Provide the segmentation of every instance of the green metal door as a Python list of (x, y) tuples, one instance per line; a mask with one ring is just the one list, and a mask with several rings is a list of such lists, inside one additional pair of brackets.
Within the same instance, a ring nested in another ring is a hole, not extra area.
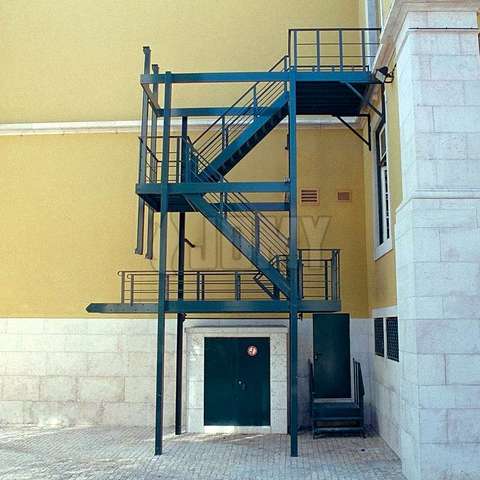
[(349, 318), (349, 314), (313, 314), (313, 321), (314, 372), (314, 390), (318, 397), (325, 398), (350, 398), (351, 392), (350, 351)]
[(204, 393), (204, 425), (260, 426), (270, 425), (270, 347), (268, 338), (225, 338), (205, 338)]

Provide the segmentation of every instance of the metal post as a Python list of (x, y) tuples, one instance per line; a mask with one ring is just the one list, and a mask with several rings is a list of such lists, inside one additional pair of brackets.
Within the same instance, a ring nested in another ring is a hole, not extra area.
[(222, 116), (221, 119), (222, 138), (222, 151), (226, 148), (225, 123), (225, 116)]
[(332, 255), (332, 300), (338, 301), (340, 297), (340, 269), (339, 250), (333, 250)]
[[(182, 387), (183, 365), (183, 327), (185, 319), (185, 312), (177, 313), (176, 350), (176, 376), (175, 419), (175, 434), (179, 436), (182, 432)], [(184, 275), (185, 253), (185, 236), (186, 216), (185, 212), (179, 212), (179, 230), (178, 239), (179, 243), (178, 252), (178, 300), (184, 300)], [(181, 157), (183, 161), (186, 158), (185, 145), (188, 129), (188, 117), (182, 117), (182, 129), (181, 133), (182, 141), (182, 153)], [(183, 174), (181, 179), (183, 182)]]
[(303, 283), (304, 275), (304, 267), (303, 269), (304, 264), (302, 256), (302, 252), (300, 249), (299, 253), (299, 257), (297, 261), (298, 275), (298, 291), (299, 299), (303, 299), (304, 297), (304, 281)]
[(328, 266), (328, 261), (326, 260), (324, 260), (324, 275), (325, 295), (325, 300), (328, 300), (329, 298), (329, 285)]
[(165, 336), (165, 312), (167, 252), (168, 203), (169, 142), (171, 118), (171, 101), (172, 91), (171, 72), (165, 72), (163, 140), (162, 153), (161, 178), (161, 192), (159, 260), (158, 316), (157, 339), (156, 400), (155, 446), (155, 455), (161, 455), (163, 448), (163, 403), (164, 381), (164, 358)]
[(259, 256), (262, 252), (260, 252), (261, 245), (260, 238), (261, 231), (260, 230), (260, 219), (257, 211), (254, 214), (254, 241), (256, 252)]
[[(274, 264), (276, 269), (281, 273), (280, 270), (280, 260), (278, 255), (275, 256)], [(280, 295), (280, 292), (278, 288), (274, 283), (273, 285), (273, 293), (275, 298), (278, 299)]]
[(290, 181), (289, 198), (290, 202), (289, 213), (289, 247), (288, 268), (290, 293), (289, 304), (290, 308), (289, 317), (289, 338), (290, 382), (290, 453), (292, 457), (298, 457), (298, 409), (297, 386), (298, 346), (298, 274), (297, 252), (298, 250), (297, 239), (297, 166), (296, 121), (296, 70), (290, 71), (289, 85), (290, 89), (289, 96), (289, 117), (288, 122), (289, 140), (289, 175)]
[(235, 272), (235, 300), (241, 300), (241, 275), (239, 272)]
[(130, 274), (130, 305), (133, 305), (134, 303), (134, 282), (135, 274), (131, 273), (133, 274)]
[(121, 296), (120, 303), (124, 304), (125, 302), (125, 271), (121, 271), (120, 273), (121, 279)]
[[(156, 183), (157, 179), (157, 161), (156, 157), (157, 151), (157, 120), (158, 118), (154, 109), (152, 109), (151, 127), (150, 132), (151, 137), (150, 146), (151, 153), (150, 158), (150, 177), (152, 182)], [(154, 219), (154, 209), (150, 206), (148, 207), (147, 226), (147, 245), (145, 257), (148, 259), (153, 259), (153, 241)], [(158, 101), (158, 84), (154, 82), (152, 91), (154, 98)], [(157, 64), (153, 64), (152, 69), (154, 74), (158, 74), (159, 68)]]
[(343, 71), (344, 67), (344, 62), (343, 43), (343, 31), (341, 28), (339, 31), (339, 40), (338, 38), (339, 44), (339, 65), (340, 71)]
[(294, 30), (294, 43), (293, 50), (294, 48), (293, 57), (293, 61), (294, 59), (293, 66), (293, 70), (296, 70), (297, 68), (298, 57), (297, 46), (297, 41), (298, 43), (297, 37), (298, 31), (296, 30)]
[(365, 30), (362, 29), (361, 34), (361, 41), (362, 61), (362, 70), (368, 70), (368, 67), (366, 57), (366, 53), (365, 34)]
[[(138, 183), (145, 183), (146, 165), (146, 153), (148, 126), (148, 96), (144, 91), (143, 95), (142, 106), (141, 136), (139, 156), (139, 170)], [(137, 227), (137, 239), (135, 253), (139, 255), (143, 254), (144, 230), (145, 201), (139, 196), (138, 199)], [(146, 74), (150, 73), (150, 60), (151, 52), (149, 46), (143, 47), (144, 57), (144, 73)]]

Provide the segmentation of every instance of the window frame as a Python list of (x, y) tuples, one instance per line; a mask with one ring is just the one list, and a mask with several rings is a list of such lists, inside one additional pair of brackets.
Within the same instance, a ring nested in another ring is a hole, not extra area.
[[(375, 129), (375, 145), (373, 157), (373, 189), (374, 231), (375, 248), (374, 253), (374, 259), (377, 260), (393, 249), (393, 230), (391, 210), (391, 190), (389, 166), (388, 129), (386, 119), (387, 113), (385, 110), (385, 119), (379, 121)], [(388, 235), (384, 235), (387, 230)]]

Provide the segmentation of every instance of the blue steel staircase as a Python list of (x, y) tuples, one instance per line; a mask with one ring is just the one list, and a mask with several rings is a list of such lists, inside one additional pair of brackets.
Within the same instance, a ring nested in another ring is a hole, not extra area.
[[(181, 432), (181, 414), (183, 322), (187, 313), (287, 313), (289, 320), (289, 372), (297, 372), (298, 318), (300, 313), (333, 312), (341, 310), (339, 249), (299, 249), (297, 235), (297, 115), (333, 115), (370, 147), (371, 140), (369, 108), (382, 117), (383, 113), (369, 102), (372, 86), (379, 83), (371, 69), (377, 46), (377, 29), (290, 29), (288, 54), (266, 72), (159, 73), (158, 65), (151, 65), (149, 48), (144, 46), (144, 71), (139, 80), (143, 90), (138, 179), (136, 190), (138, 197), (137, 254), (143, 254), (146, 242), (146, 258), (153, 259), (154, 231), (154, 216), (158, 211), (160, 220), (158, 261), (159, 271), (121, 271), (121, 303), (92, 303), (86, 308), (91, 313), (153, 313), (157, 315), (157, 402), (155, 440), (155, 454), (162, 454), (164, 345), (166, 314), (177, 313), (176, 434)], [(198, 212), (252, 263), (252, 269), (185, 270), (186, 213)], [(224, 177), (285, 118), (288, 129), (288, 179), (281, 181), (230, 182)], [(172, 108), (172, 90), (177, 83), (251, 83), (251, 87), (230, 107)], [(333, 422), (355, 422), (349, 427), (363, 432), (362, 392), (358, 390), (354, 405), (346, 414), (312, 401), (314, 412), (314, 433), (319, 433), (326, 416)], [(172, 213), (179, 213), (178, 252), (178, 270), (167, 270), (167, 248), (169, 217)], [(297, 375), (291, 373), (289, 377), (291, 456), (298, 456), (297, 429)], [(188, 136), (188, 120), (192, 116), (217, 118), (193, 143)], [(343, 117), (368, 117), (368, 139), (363, 138)], [(289, 229), (286, 236), (264, 212), (288, 212)], [(284, 201), (254, 202), (248, 194), (282, 193)], [(172, 118), (181, 118), (181, 135), (172, 135)], [(158, 132), (160, 117), (163, 121), (161, 136)], [(163, 87), (163, 102), (159, 96), (159, 85)]]
[[(224, 176), (284, 119), (288, 113), (288, 91), (286, 82), (270, 82), (263, 84), (257, 82), (246, 91), (225, 113), (218, 117), (216, 121), (197, 138), (193, 144), (196, 150), (207, 165), (201, 173), (201, 178), (204, 173), (210, 174), (208, 181), (219, 180), (218, 174)], [(287, 57), (283, 57), (268, 72), (280, 71), (284, 72), (287, 68)]]
[[(339, 251), (318, 249), (307, 258), (296, 246), (296, 115), (329, 115), (337, 117), (348, 126), (342, 117), (365, 116), (364, 109), (369, 106), (368, 92), (377, 81), (370, 67), (377, 46), (376, 29), (297, 29), (289, 31), (289, 52), (265, 72), (246, 72), (191, 74), (159, 74), (157, 65), (150, 65), (150, 50), (145, 48), (145, 66), (141, 81), (143, 94), (139, 173), (136, 190), (139, 197), (139, 215), (136, 253), (144, 253), (144, 212), (147, 207), (147, 258), (153, 257), (153, 218), (155, 211), (161, 214), (198, 212), (237, 249), (252, 265), (251, 275), (238, 274), (233, 281), (234, 298), (217, 293), (210, 298), (203, 282), (199, 281), (194, 303), (181, 297), (166, 299), (168, 290), (161, 279), (158, 294), (165, 297), (166, 311), (264, 311), (289, 311), (290, 302), (296, 303), (299, 312), (340, 311)], [(282, 182), (228, 182), (226, 177), (243, 158), (287, 117), (289, 133), (289, 178)], [(174, 109), (171, 105), (171, 89), (175, 83), (207, 83), (252, 82), (251, 86), (229, 107), (184, 108)], [(125, 310), (125, 304), (91, 304), (88, 311), (114, 312), (135, 311), (155, 312), (155, 306), (138, 301)], [(188, 119), (191, 115), (217, 117), (193, 142), (188, 135)], [(264, 212), (288, 212), (290, 220), (289, 232), (286, 236)], [(255, 202), (250, 200), (249, 193), (281, 193), (286, 196), (283, 202)], [(171, 117), (182, 117), (182, 135), (171, 135)], [(158, 86), (164, 84), (164, 106), (160, 107)], [(196, 272), (200, 279), (211, 279), (210, 271)], [(158, 120), (162, 116), (164, 121), (162, 136), (157, 133)], [(165, 266), (160, 268), (159, 277), (168, 278)], [(249, 297), (244, 294), (253, 288), (255, 292)], [(178, 272), (178, 282), (182, 280), (182, 272)], [(142, 295), (132, 294), (137, 300)], [(161, 246), (167, 239), (162, 236)]]
[(353, 389), (353, 398), (349, 401), (333, 401), (325, 400), (315, 392), (314, 387), (314, 369), (313, 364), (309, 359), (310, 409), (312, 428), (312, 433), (314, 438), (324, 435), (335, 434), (344, 434), (357, 433), (365, 437), (364, 400), (365, 392), (362, 373), (361, 366), (359, 362), (353, 359), (353, 376), (354, 380)]
[[(288, 240), (262, 212), (255, 210), (250, 202), (242, 194), (234, 192), (226, 194), (210, 192), (203, 195), (197, 194), (188, 194), (184, 196), (195, 211), (199, 212), (237, 248), (261, 273), (254, 278), (264, 291), (268, 290), (261, 278), (266, 277), (280, 291), (289, 297), (289, 286), (285, 271), (279, 268), (277, 264), (273, 261), (278, 254), (288, 255), (289, 244)], [(222, 161), (230, 161), (238, 155), (239, 149), (232, 149), (229, 156), (224, 155), (227, 149), (223, 150), (210, 164), (205, 162), (202, 156), (187, 139), (186, 157), (188, 161), (186, 177), (191, 181), (211, 181), (228, 182), (217, 170), (213, 170), (212, 164), (222, 157)], [(258, 127), (257, 122), (253, 121), (251, 126)]]

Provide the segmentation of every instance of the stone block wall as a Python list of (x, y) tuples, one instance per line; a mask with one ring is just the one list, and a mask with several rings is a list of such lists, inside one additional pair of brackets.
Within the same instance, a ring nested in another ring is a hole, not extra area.
[[(388, 359), (386, 355), (382, 357), (375, 354), (374, 331), (374, 319), (370, 319), (370, 340), (371, 382), (371, 394), (372, 398), (371, 407), (371, 423), (373, 427), (396, 453), (400, 456), (400, 389), (401, 363)], [(389, 308), (374, 309), (372, 313), (374, 318), (383, 318), (391, 316), (396, 316), (396, 307), (387, 307)]]
[[(51, 425), (154, 425), (155, 376), (156, 324), (155, 319), (113, 319), (108, 317), (85, 319), (0, 319), (0, 423)], [(165, 428), (172, 428), (174, 420), (175, 338), (173, 324), (167, 327), (166, 343), (165, 390)]]
[[(371, 345), (371, 319), (350, 318), (350, 353), (352, 357), (359, 361), (361, 365), (365, 391), (364, 403), (365, 407), (365, 419), (367, 424), (371, 424), (371, 409), (372, 395), (371, 376), (372, 372)], [(299, 406), (299, 424), (304, 427), (308, 427), (311, 425), (309, 401), (309, 382), (308, 359), (313, 359), (313, 339), (312, 335), (313, 329), (312, 318), (305, 317), (302, 321), (299, 321), (299, 352), (298, 384)]]
[[(156, 319), (129, 319), (106, 317), (77, 319), (33, 318), (18, 318), (0, 319), (0, 424), (71, 425), (123, 425), (154, 426), (155, 407)], [(309, 409), (308, 359), (313, 357), (312, 324), (311, 317), (299, 322), (299, 424), (307, 428), (310, 424)], [(370, 422), (371, 389), (370, 384), (371, 363), (369, 345), (371, 319), (351, 319), (351, 355), (361, 362), (366, 392), (365, 401), (367, 422)], [(164, 421), (166, 430), (172, 430), (174, 424), (176, 331), (175, 320), (167, 320), (166, 337), (165, 389)], [(221, 320), (189, 320), (185, 325), (219, 327), (226, 324)], [(187, 383), (184, 377), (184, 425), (186, 425)], [(258, 325), (256, 320), (237, 321), (239, 327)], [(184, 366), (188, 370), (188, 362), (184, 361)]]
[(480, 242), (480, 94), (480, 60), (477, 11), (480, 2), (424, 1), (417, 11), (405, 1), (406, 14), (401, 32), (396, 42), (402, 172), (403, 202), (397, 211), (396, 240), (396, 259), (401, 372), (400, 393), (401, 456), (404, 473), (408, 479), (423, 480), (477, 478), (480, 467), (480, 399), (478, 395), (480, 358)]

